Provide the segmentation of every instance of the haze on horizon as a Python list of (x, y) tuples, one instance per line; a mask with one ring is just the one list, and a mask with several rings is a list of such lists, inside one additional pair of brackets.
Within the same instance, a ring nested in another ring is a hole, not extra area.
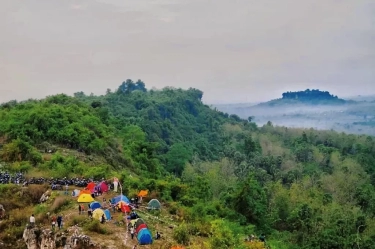
[(324, 1), (306, 0), (263, 1), (247, 0), (95, 0), (0, 0), (0, 102), (16, 99), (40, 98), (57, 93), (71, 94), (78, 91), (103, 95), (107, 88), (114, 90), (126, 79), (142, 79), (148, 88), (169, 86), (185, 88), (194, 87), (204, 91), (204, 101), (208, 103), (225, 103), (256, 102), (279, 98), (284, 91), (304, 90), (308, 88), (326, 90), (340, 97), (358, 95), (375, 94), (375, 2), (371, 0), (328, 0)]

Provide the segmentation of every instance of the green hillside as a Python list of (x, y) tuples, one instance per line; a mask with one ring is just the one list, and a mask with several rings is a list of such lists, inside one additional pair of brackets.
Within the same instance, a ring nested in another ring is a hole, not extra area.
[[(212, 109), (201, 101), (203, 94), (198, 88), (185, 90), (170, 88), (159, 90), (147, 90), (143, 82), (127, 80), (115, 91), (108, 90), (104, 96), (87, 95), (81, 91), (72, 97), (63, 94), (49, 97), (42, 100), (31, 100), (19, 103), (15, 101), (2, 104), (0, 110), (0, 158), (3, 169), (11, 172), (26, 171), (29, 176), (60, 177), (72, 177), (79, 176), (109, 179), (116, 175), (124, 185), (124, 194), (132, 196), (141, 189), (148, 189), (150, 194), (163, 202), (169, 215), (176, 221), (179, 226), (167, 235), (179, 244), (184, 244), (189, 248), (257, 248), (258, 244), (245, 243), (244, 238), (251, 234), (265, 234), (268, 247), (278, 249), (317, 248), (326, 249), (373, 248), (375, 241), (375, 137), (348, 135), (331, 131), (304, 130), (273, 126), (271, 122), (260, 128), (253, 123)], [(26, 220), (30, 213), (19, 214), (14, 211), (17, 207), (41, 213), (47, 211), (41, 208), (37, 198), (21, 198), (14, 196), (9, 184), (0, 184), (0, 202), (16, 217), (21, 216)], [(14, 223), (4, 221), (0, 226), (0, 241), (19, 239), (22, 235)]]

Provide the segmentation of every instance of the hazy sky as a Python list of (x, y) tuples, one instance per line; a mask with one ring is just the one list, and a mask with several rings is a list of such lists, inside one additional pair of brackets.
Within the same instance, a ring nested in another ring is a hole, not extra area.
[(16, 99), (39, 98), (61, 92), (71, 94), (78, 91), (87, 93), (104, 94), (107, 88), (115, 89), (126, 79), (142, 79), (148, 88), (170, 86), (186, 88), (193, 87), (203, 90), (205, 103), (254, 102), (280, 97), (282, 92), (288, 90), (320, 89), (329, 91), (340, 96), (375, 93), (375, 0), (369, 0), (69, 0), (0, 0), (0, 102)]

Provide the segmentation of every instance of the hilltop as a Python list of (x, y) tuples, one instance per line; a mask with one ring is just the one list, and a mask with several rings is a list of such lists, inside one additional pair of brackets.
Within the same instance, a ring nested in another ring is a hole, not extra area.
[[(105, 95), (99, 96), (78, 92), (72, 97), (62, 94), (47, 97), (41, 100), (13, 101), (0, 105), (0, 151), (1, 171), (7, 171), (13, 175), (21, 171), (28, 178), (60, 179), (92, 178), (98, 181), (104, 178), (110, 183), (115, 176), (120, 180), (124, 194), (130, 198), (135, 196), (140, 190), (148, 190), (146, 201), (156, 197), (162, 204), (162, 212), (156, 213), (146, 211), (142, 205), (139, 211), (149, 225), (153, 235), (158, 230), (163, 232), (163, 239), (144, 248), (170, 248), (174, 245), (180, 245), (186, 248), (263, 248), (267, 246), (273, 249), (318, 248), (351, 248), (355, 245), (361, 248), (370, 249), (375, 242), (375, 169), (375, 137), (360, 135), (348, 135), (331, 131), (320, 131), (312, 129), (296, 129), (275, 126), (271, 121), (259, 127), (251, 117), (243, 117), (223, 112), (202, 103), (203, 92), (198, 89), (177, 89), (169, 87), (159, 90), (148, 90), (142, 81), (127, 80), (114, 90), (108, 89)], [(23, 230), (31, 213), (35, 213), (42, 227), (47, 228), (51, 225), (45, 218), (46, 212), (68, 214), (77, 212), (77, 203), (74, 198), (62, 195), (60, 191), (53, 191), (49, 202), (39, 203), (40, 195), (52, 186), (48, 184), (33, 184), (23, 187), (12, 184), (0, 184), (0, 199), (10, 219), (0, 221), (0, 241), (12, 248), (24, 248), (20, 242)], [(68, 226), (79, 224), (84, 233), (108, 246), (130, 248), (130, 244), (122, 243), (121, 237), (127, 234), (124, 226), (113, 227), (111, 223), (103, 225), (77, 218), (67, 219)], [(267, 243), (246, 243), (245, 238), (252, 234), (258, 236), (265, 233)], [(108, 198), (115, 194), (110, 191)], [(71, 184), (70, 189), (77, 187)]]
[(292, 92), (290, 91), (282, 93), (282, 98), (277, 99), (262, 103), (259, 104), (259, 106), (267, 106), (288, 105), (339, 105), (351, 103), (355, 103), (355, 101), (350, 100), (346, 100), (339, 98), (336, 96), (331, 94), (327, 91), (321, 91), (318, 89), (307, 89), (304, 91), (298, 91)]

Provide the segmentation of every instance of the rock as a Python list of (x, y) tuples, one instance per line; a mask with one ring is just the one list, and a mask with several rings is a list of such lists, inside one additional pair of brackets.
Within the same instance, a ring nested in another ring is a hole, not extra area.
[(50, 195), (50, 191), (48, 189), (41, 197), (39, 201), (41, 202), (39, 203), (42, 203), (48, 200)]
[[(44, 229), (37, 227), (33, 227), (27, 226), (24, 231), (23, 235), (23, 239), (28, 249), (73, 249), (77, 247), (82, 248), (88, 247), (92, 245), (91, 240), (89, 236), (83, 234), (79, 234), (79, 229), (74, 226), (74, 232), (72, 236), (68, 236), (68, 234), (59, 231), (55, 232), (50, 229)], [(73, 229), (67, 229), (72, 231)]]

